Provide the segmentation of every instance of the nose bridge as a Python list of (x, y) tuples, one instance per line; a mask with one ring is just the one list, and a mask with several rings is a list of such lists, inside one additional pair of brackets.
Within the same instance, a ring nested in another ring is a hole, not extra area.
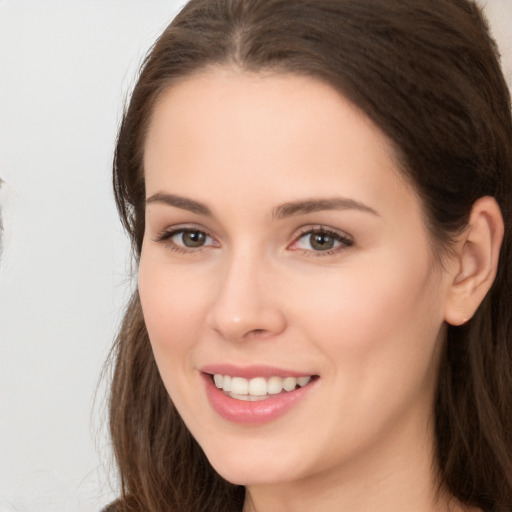
[(232, 252), (226, 259), (217, 280), (217, 292), (213, 301), (207, 320), (210, 327), (227, 339), (236, 340), (243, 340), (255, 335), (264, 336), (276, 335), (284, 329), (285, 321), (278, 299), (272, 292), (271, 284), (272, 280), (272, 270), (269, 260), (248, 247), (244, 247)]

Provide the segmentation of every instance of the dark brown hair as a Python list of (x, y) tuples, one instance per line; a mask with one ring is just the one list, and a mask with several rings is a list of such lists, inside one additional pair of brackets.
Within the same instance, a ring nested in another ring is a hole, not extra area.
[[(155, 102), (175, 81), (214, 65), (230, 66), (252, 72), (266, 70), (311, 76), (328, 83), (355, 104), (392, 140), (403, 171), (419, 193), (432, 237), (440, 255), (466, 223), (474, 201), (487, 194), (496, 198), (502, 210), (506, 227), (496, 282), (472, 319), (464, 327), (449, 327), (440, 370), (436, 405), (436, 462), (442, 487), (465, 504), (495, 512), (512, 510), (512, 252), (512, 124), (509, 92), (501, 71), (497, 51), (478, 6), (465, 0), (194, 0), (187, 4), (160, 37), (146, 58), (120, 127), (114, 162), (114, 191), (121, 219), (131, 238), (135, 256), (138, 262), (144, 233), (145, 190), (142, 147)], [(215, 473), (173, 406), (159, 376), (144, 323), (137, 292), (131, 300), (111, 356), (115, 366), (110, 401), (110, 428), (122, 485), (122, 496), (114, 509), (150, 512), (242, 510), (245, 489), (230, 484)]]

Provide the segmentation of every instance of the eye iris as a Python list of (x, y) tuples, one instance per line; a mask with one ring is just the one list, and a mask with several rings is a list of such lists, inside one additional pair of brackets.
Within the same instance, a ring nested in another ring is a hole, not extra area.
[(310, 235), (310, 243), (312, 248), (319, 251), (323, 251), (328, 250), (333, 248), (335, 243), (334, 237), (326, 233), (314, 233)]
[(206, 234), (199, 231), (184, 231), (181, 237), (183, 244), (187, 247), (199, 247), (204, 245), (206, 238)]

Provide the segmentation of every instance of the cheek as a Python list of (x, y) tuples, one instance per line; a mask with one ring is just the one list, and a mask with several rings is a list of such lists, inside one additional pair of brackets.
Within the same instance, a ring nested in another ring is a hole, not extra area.
[(369, 271), (367, 266), (359, 271), (353, 268), (342, 277), (331, 282), (328, 288), (311, 295), (303, 305), (302, 312), (296, 311), (296, 317), (302, 317), (302, 326), (324, 357), (326, 390), (333, 419), (331, 435), (340, 440), (339, 447), (356, 446), (363, 439), (371, 439), (385, 428), (390, 428), (402, 418), (414, 413), (425, 422), (429, 414), (436, 381), (442, 323), (442, 312), (436, 299), (438, 279), (430, 274), (428, 263), (417, 262), (416, 267), (407, 269), (398, 265), (380, 266), (379, 272)]
[(160, 261), (151, 254), (145, 258), (144, 252), (140, 261), (138, 282), (140, 299), (145, 322), (156, 363), (164, 385), (178, 410), (194, 415), (201, 415), (201, 411), (197, 409), (197, 399), (194, 395), (189, 380), (197, 378), (193, 357), (194, 350), (202, 336), (202, 320), (207, 286), (199, 280), (192, 279), (187, 273)]
[(181, 363), (184, 359), (173, 356), (181, 356), (200, 339), (199, 333), (204, 323), (200, 320), (204, 317), (205, 305), (207, 301), (208, 285), (205, 279), (196, 278), (174, 266), (163, 264), (151, 256), (145, 257), (143, 252), (140, 263), (138, 284), (140, 297), (144, 318), (155, 357), (159, 366), (163, 364), (173, 365)]
[[(334, 372), (369, 383), (380, 377), (392, 381), (412, 367), (414, 371), (427, 371), (433, 358), (439, 333), (443, 323), (443, 313), (440, 281), (435, 272), (431, 272), (428, 260), (401, 258), (396, 255), (378, 257), (372, 264), (366, 262), (359, 267), (353, 266), (333, 275), (327, 286), (319, 287), (308, 286), (308, 290), (316, 290), (308, 295), (296, 289), (294, 296), (308, 296), (301, 306), (301, 311), (296, 310), (294, 317), (302, 319), (302, 324), (321, 349), (330, 355)], [(416, 261), (413, 266), (407, 261)]]

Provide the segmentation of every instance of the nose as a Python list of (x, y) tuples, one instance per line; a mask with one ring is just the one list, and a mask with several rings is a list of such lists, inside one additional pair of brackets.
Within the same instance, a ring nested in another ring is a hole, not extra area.
[(272, 285), (275, 280), (275, 275), (263, 261), (241, 255), (232, 259), (226, 265), (224, 271), (219, 273), (217, 280), (217, 287), (215, 296), (207, 316), (207, 325), (227, 340), (242, 341), (254, 338), (268, 338), (280, 334), (286, 327), (286, 319), (280, 303), (281, 298)]

